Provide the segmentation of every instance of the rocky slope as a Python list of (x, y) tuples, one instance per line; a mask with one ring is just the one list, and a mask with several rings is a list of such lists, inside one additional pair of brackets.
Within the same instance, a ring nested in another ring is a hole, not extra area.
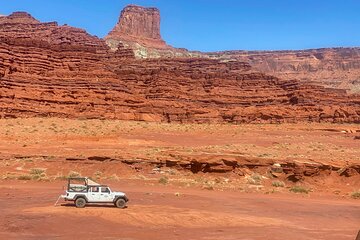
[(159, 10), (152, 8), (146, 8), (130, 5), (123, 10), (118, 23), (105, 39), (108, 45), (113, 49), (117, 49), (117, 45), (121, 43), (134, 51), (136, 57), (141, 58), (151, 58), (196, 57), (237, 60), (249, 62), (256, 69), (265, 73), (289, 80), (294, 79), (321, 85), (327, 87), (346, 89), (351, 93), (360, 93), (360, 48), (330, 48), (293, 51), (234, 51), (207, 53), (195, 52), (191, 52), (184, 49), (173, 48), (165, 43), (162, 39), (160, 33), (160, 15)]
[[(230, 122), (234, 123), (315, 121), (332, 122), (360, 122), (360, 98), (346, 95), (344, 90), (331, 90), (316, 86), (301, 83), (295, 80), (283, 80), (254, 70), (248, 63), (240, 61), (219, 60), (206, 58), (184, 58), (140, 60), (135, 58), (133, 51), (126, 49), (120, 41), (116, 50), (109, 48), (104, 40), (89, 35), (83, 30), (67, 26), (59, 26), (55, 23), (41, 23), (26, 13), (16, 13), (0, 19), (0, 117), (52, 116), (76, 118), (97, 118), (176, 122)], [(149, 38), (159, 36), (151, 32), (138, 30)]]
[(360, 93), (360, 48), (325, 48), (323, 49), (316, 49), (293, 51), (235, 51), (212, 53), (208, 54), (211, 58), (228, 59), (236, 59), (249, 62), (255, 69), (285, 79), (298, 79), (304, 82), (308, 82), (332, 88), (348, 89), (350, 93)]

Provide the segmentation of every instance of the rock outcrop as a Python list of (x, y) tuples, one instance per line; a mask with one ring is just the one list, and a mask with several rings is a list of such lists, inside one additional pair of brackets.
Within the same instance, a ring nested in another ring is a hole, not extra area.
[(161, 37), (160, 32), (160, 14), (158, 9), (154, 8), (146, 8), (130, 5), (123, 10), (118, 23), (105, 39), (107, 43), (113, 50), (117, 49), (119, 44), (133, 50), (136, 58), (208, 58), (224, 60), (237, 60), (249, 62), (256, 70), (288, 80), (296, 79), (301, 81), (328, 87), (347, 90), (351, 93), (360, 93), (360, 48), (330, 48), (290, 51), (232, 51), (208, 53), (195, 52), (172, 47), (166, 44)]
[(117, 38), (127, 40), (134, 40), (147, 46), (152, 47), (160, 47), (158, 48), (166, 47), (165, 41), (162, 40), (160, 33), (160, 13), (158, 9), (154, 8), (146, 8), (138, 6), (133, 5), (129, 5), (122, 11), (121, 15), (117, 24), (114, 28), (109, 34), (108, 38)]
[(217, 122), (248, 123), (270, 122), (274, 123), (306, 121), (327, 122), (360, 122), (360, 97), (348, 96), (344, 90), (336, 90), (302, 83), (295, 80), (285, 80), (259, 72), (246, 62), (229, 60), (221, 60), (205, 58), (181, 58), (140, 60), (135, 58), (134, 53), (119, 43), (116, 51), (111, 50), (104, 40), (87, 34), (84, 30), (67, 26), (60, 26), (56, 23), (41, 23), (26, 13), (16, 13), (0, 19), (0, 117), (12, 117), (51, 116), (75, 118), (101, 118), (151, 121), (213, 123)]
[(325, 48), (323, 49), (318, 49), (291, 51), (233, 51), (213, 53), (208, 54), (209, 57), (219, 59), (235, 59), (248, 62), (256, 69), (265, 73), (277, 76), (284, 79), (297, 79), (303, 82), (307, 82), (333, 88), (346, 89), (351, 93), (360, 93), (360, 48)]
[(123, 9), (120, 15), (118, 22), (110, 33), (104, 38), (109, 47), (114, 51), (118, 49), (118, 45), (123, 46), (134, 51), (135, 56), (138, 58), (150, 58), (173, 57), (191, 57), (196, 55), (184, 49), (177, 49), (170, 46), (162, 39), (160, 31), (160, 11), (156, 8), (149, 8), (133, 5), (129, 5)]
[(160, 13), (158, 9), (154, 8), (146, 8), (134, 5), (129, 5), (124, 8), (116, 25), (112, 31), (105, 37), (106, 43), (114, 50), (118, 50), (119, 43), (134, 51), (135, 55), (139, 57), (149, 56), (148, 49), (157, 49), (158, 51), (171, 50), (172, 48), (165, 43), (160, 34)]
[(8, 16), (0, 15), (0, 23), (3, 24), (7, 23), (9, 24), (13, 23), (14, 24), (36, 24), (40, 23), (39, 21), (34, 18), (29, 14), (25, 12), (15, 12)]

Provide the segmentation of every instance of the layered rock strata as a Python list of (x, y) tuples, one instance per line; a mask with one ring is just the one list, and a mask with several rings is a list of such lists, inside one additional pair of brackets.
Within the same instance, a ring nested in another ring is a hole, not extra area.
[(307, 82), (333, 88), (346, 89), (351, 93), (360, 93), (360, 48), (325, 48), (323, 49), (316, 49), (292, 51), (233, 51), (213, 53), (206, 54), (210, 57), (218, 59), (235, 59), (248, 62), (257, 70), (285, 79), (297, 79), (303, 82)]
[(154, 8), (147, 8), (131, 5), (123, 9), (118, 23), (105, 39), (108, 45), (115, 51), (122, 43), (127, 48), (132, 49), (137, 58), (192, 58), (196, 57), (209, 58), (224, 60), (237, 60), (249, 62), (256, 70), (285, 79), (297, 79), (303, 82), (308, 82), (331, 88), (345, 89), (352, 93), (360, 93), (360, 48), (330, 48), (290, 51), (232, 51), (208, 53), (195, 52), (172, 47), (166, 44), (163, 40), (160, 33), (160, 13), (158, 9)]
[(119, 45), (132, 50), (137, 58), (150, 58), (173, 57), (191, 57), (195, 55), (184, 49), (178, 49), (170, 46), (162, 39), (160, 31), (160, 11), (156, 8), (149, 8), (133, 5), (128, 5), (121, 12), (118, 22), (110, 33), (104, 38), (107, 44), (113, 51), (117, 50)]
[(241, 123), (314, 121), (319, 122), (360, 122), (360, 97), (348, 96), (344, 90), (331, 90), (318, 86), (303, 84), (295, 80), (284, 80), (256, 71), (247, 62), (198, 58), (153, 59), (145, 60), (136, 59), (132, 51), (119, 44), (116, 51), (112, 51), (103, 40), (88, 34), (83, 30), (67, 26), (59, 26), (55, 23), (41, 23), (26, 13), (16, 13), (0, 19), (0, 117), (15, 117), (50, 116), (74, 118), (100, 118), (168, 122), (209, 123), (222, 122)]

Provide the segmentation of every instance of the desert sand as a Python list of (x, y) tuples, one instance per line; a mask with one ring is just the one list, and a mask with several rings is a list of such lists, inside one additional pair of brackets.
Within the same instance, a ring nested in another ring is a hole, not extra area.
[[(77, 120), (32, 118), (28, 119), (0, 119), (0, 156), (1, 160), (0, 204), (2, 213), (0, 219), (0, 239), (97, 239), (101, 238), (112, 239), (355, 239), (360, 223), (360, 201), (351, 197), (360, 184), (359, 174), (342, 175), (340, 170), (359, 161), (358, 125), (312, 124), (265, 124), (261, 125), (199, 124), (172, 124), (103, 120)], [(122, 210), (111, 206), (89, 206), (84, 209), (76, 209), (72, 203), (60, 202), (59, 206), (54, 206), (57, 197), (63, 193), (68, 175), (89, 176), (118, 190), (126, 192), (130, 199), (128, 208)], [(303, 175), (296, 183), (290, 178), (292, 171), (275, 176), (270, 172), (274, 162), (283, 165), (296, 162), (295, 171), (305, 173), (310, 170), (300, 163), (312, 163), (321, 167), (310, 176)], [(239, 162), (239, 166), (231, 168), (217, 165), (194, 172), (185, 163), (197, 159), (201, 162), (217, 163), (223, 159), (232, 159)], [(172, 163), (181, 162), (173, 167), (166, 166), (162, 159), (172, 159)], [(304, 193), (291, 191), (296, 186), (306, 189)], [(251, 167), (245, 163), (249, 159), (259, 164)], [(275, 186), (274, 182), (282, 182), (283, 186)], [(326, 168), (320, 166), (333, 166), (333, 170)]]

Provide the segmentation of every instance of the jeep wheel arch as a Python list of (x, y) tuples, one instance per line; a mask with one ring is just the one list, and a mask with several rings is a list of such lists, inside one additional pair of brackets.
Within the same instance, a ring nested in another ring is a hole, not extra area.
[(88, 202), (88, 200), (86, 196), (84, 195), (78, 194), (80, 195), (75, 195), (73, 199), (76, 201), (78, 198), (82, 198), (85, 199), (86, 202)]
[(113, 201), (115, 204), (118, 199), (122, 199), (126, 202), (130, 201), (129, 200), (126, 196), (115, 196), (114, 200)]

